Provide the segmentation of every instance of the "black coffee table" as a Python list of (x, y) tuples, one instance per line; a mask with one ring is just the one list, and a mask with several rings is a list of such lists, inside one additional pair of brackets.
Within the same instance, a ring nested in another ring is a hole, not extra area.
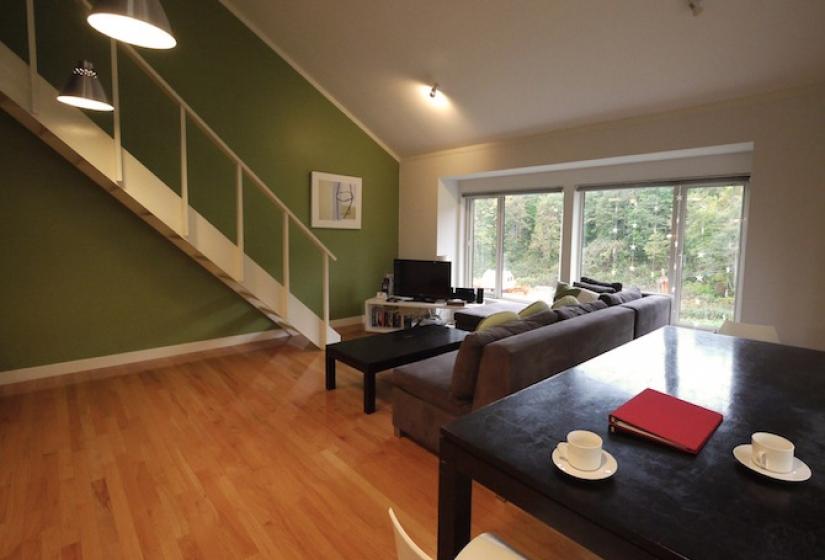
[[(734, 559), (825, 558), (825, 352), (759, 342), (667, 326), (457, 420), (442, 429), (440, 453), (438, 559), (453, 558), (470, 537), (471, 481), (475, 480), (605, 558)], [(725, 419), (696, 457), (640, 438), (608, 431), (608, 413), (648, 386), (723, 413)], [(813, 478), (798, 484), (765, 478), (737, 462), (731, 452), (736, 445), (750, 442), (751, 432), (765, 431), (783, 434), (796, 444), (796, 455), (812, 468)], [(597, 432), (619, 464), (614, 477), (598, 482), (578, 481), (558, 471), (551, 462), (551, 451), (573, 428)]]
[(438, 355), (457, 349), (469, 332), (437, 325), (429, 325), (382, 334), (326, 345), (326, 390), (332, 390), (336, 388), (335, 361), (340, 361), (364, 373), (364, 412), (369, 415), (375, 411), (375, 377), (378, 372)]

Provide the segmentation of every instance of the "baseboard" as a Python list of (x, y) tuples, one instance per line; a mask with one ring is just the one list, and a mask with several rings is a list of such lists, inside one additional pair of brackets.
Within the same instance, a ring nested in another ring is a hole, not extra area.
[(355, 316), (342, 318), (333, 320), (330, 321), (330, 326), (334, 328), (343, 327), (360, 324), (363, 324), (363, 315), (358, 315), (360, 316)]
[(75, 373), (127, 365), (152, 360), (174, 357), (193, 353), (219, 349), (227, 347), (288, 337), (288, 333), (281, 329), (265, 331), (193, 342), (90, 358), (0, 372), (0, 386), (20, 383)]

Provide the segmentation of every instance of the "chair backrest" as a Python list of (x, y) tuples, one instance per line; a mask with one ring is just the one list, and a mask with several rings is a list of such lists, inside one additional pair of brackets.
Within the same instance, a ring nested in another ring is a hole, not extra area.
[(730, 321), (726, 320), (719, 329), (717, 333), (766, 342), (780, 343), (775, 327), (771, 325), (761, 325)]
[(388, 512), (393, 526), (395, 538), (397, 557), (398, 560), (432, 560), (428, 555), (424, 553), (408, 535), (399, 522), (392, 508), (389, 508)]
[[(492, 533), (483, 533), (471, 541), (457, 556), (455, 560), (526, 560), (526, 558), (511, 548)], [(407, 534), (399, 522), (391, 506), (388, 511), (394, 530), (397, 556), (397, 560), (433, 560), (418, 547)]]
[(483, 533), (472, 540), (458, 555), (455, 560), (527, 560), (527, 558), (521, 555), (492, 533)]

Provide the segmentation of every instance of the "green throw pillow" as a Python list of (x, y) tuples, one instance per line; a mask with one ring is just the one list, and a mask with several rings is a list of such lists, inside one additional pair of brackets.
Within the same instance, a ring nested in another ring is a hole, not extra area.
[(580, 303), (578, 299), (571, 295), (564, 295), (555, 301), (551, 308), (554, 310), (559, 309), (559, 308), (572, 305), (577, 305)]
[(585, 288), (573, 287), (569, 284), (565, 282), (558, 282), (554, 296), (554, 302), (565, 296), (573, 296), (581, 303), (591, 303), (597, 301), (599, 298), (599, 294)]
[(492, 314), (483, 319), (477, 326), (476, 331), (483, 331), (490, 328), (507, 323), (514, 320), (518, 320), (519, 316), (515, 313), (511, 311), (501, 311)]
[(580, 288), (573, 288), (569, 283), (558, 281), (554, 295), (554, 302), (565, 296), (570, 295), (574, 297), (578, 294)]
[(538, 313), (549, 310), (550, 308), (547, 303), (541, 300), (538, 300), (521, 310), (517, 315), (521, 318), (525, 318)]

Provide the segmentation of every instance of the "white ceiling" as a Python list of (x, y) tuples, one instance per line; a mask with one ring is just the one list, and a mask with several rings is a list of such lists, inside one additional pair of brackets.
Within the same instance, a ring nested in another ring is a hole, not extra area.
[[(695, 18), (683, 0), (222, 0), (389, 147), (402, 156), (548, 130), (673, 109), (825, 80), (825, 0), (704, 0), (704, 13)], [(421, 85), (438, 81), (450, 104), (436, 109), (420, 92)]]

